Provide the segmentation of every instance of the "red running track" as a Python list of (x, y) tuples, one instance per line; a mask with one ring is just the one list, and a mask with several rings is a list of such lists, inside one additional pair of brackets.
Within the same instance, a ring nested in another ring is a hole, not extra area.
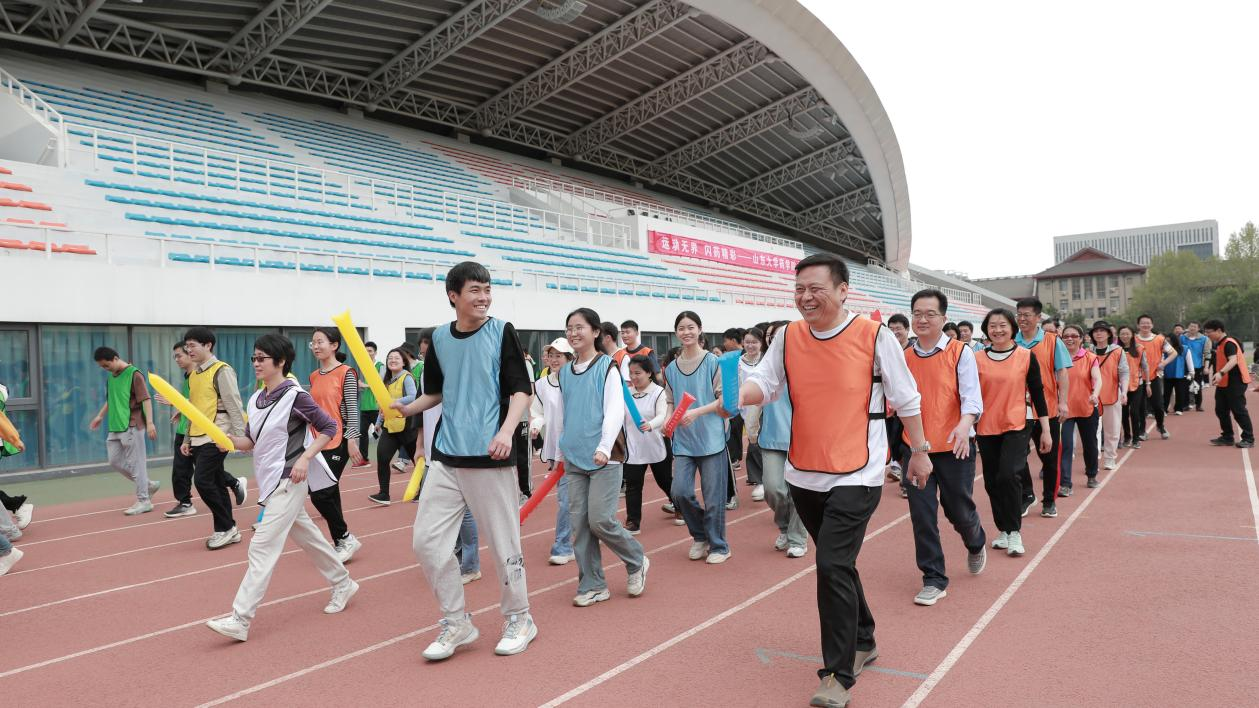
[[(812, 558), (788, 559), (770, 548), (776, 533), (765, 505), (751, 502), (741, 485), (742, 509), (728, 514), (732, 560), (718, 567), (686, 560), (689, 536), (657, 510), (663, 496), (649, 481), (641, 540), (654, 561), (644, 597), (627, 598), (620, 563), (608, 564), (613, 599), (584, 610), (571, 606), (577, 568), (546, 566), (555, 512), (553, 499), (543, 504), (522, 530), (538, 638), (522, 656), (497, 658), (491, 651), (501, 624), (494, 573), (465, 587), (482, 639), (444, 663), (427, 665), (418, 654), (433, 636), (438, 612), (409, 547), (414, 504), (377, 507), (365, 499), (375, 486), (373, 471), (347, 474), (342, 491), (350, 528), (365, 544), (349, 568), (363, 588), (343, 614), (322, 615), (328, 591), (310, 563), (296, 550), (283, 556), (247, 643), (235, 644), (201, 626), (205, 619), (226, 613), (243, 571), (247, 541), (215, 553), (204, 549), (208, 514), (168, 521), (155, 514), (123, 518), (124, 498), (42, 508), (20, 544), (28, 553), (16, 570), (0, 580), (1, 693), (33, 704), (64, 705), (74, 700), (106, 705), (294, 704), (335, 705), (397, 704), (531, 706), (805, 705), (815, 686), (819, 650)], [(1249, 607), (1259, 554), (1253, 455), (1204, 443), (1218, 432), (1210, 413), (1169, 418), (1172, 440), (1151, 439), (1140, 451), (1126, 451), (1116, 473), (1103, 473), (1103, 487), (1060, 500), (1057, 520), (1028, 516), (1023, 530), (1029, 554), (1017, 560), (993, 552), (982, 576), (965, 574), (961, 544), (945, 523), (944, 538), (953, 577), (947, 598), (929, 609), (911, 604), (920, 583), (905, 506), (890, 485), (872, 522), (861, 560), (862, 577), (875, 614), (881, 658), (858, 680), (854, 705), (1153, 705), (1173, 700), (1198, 705), (1252, 705), (1259, 616)], [(976, 499), (991, 536), (988, 501), (977, 484)], [(246, 529), (257, 509), (240, 507), (237, 522)]]

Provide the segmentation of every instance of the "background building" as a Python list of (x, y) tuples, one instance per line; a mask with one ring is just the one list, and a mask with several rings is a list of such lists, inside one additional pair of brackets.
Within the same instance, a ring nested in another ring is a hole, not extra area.
[(1116, 258), (1093, 248), (1085, 248), (1073, 254), (1063, 262), (1033, 276), (1037, 295), (1044, 305), (1054, 307), (1064, 319), (1068, 314), (1080, 314), (1087, 321), (1109, 317), (1126, 310), (1135, 290), (1144, 280), (1146, 267)]
[(1214, 220), (1200, 221), (1054, 237), (1054, 261), (1059, 264), (1083, 248), (1093, 248), (1120, 259), (1147, 267), (1154, 256), (1169, 252), (1190, 251), (1202, 259), (1219, 255), (1219, 240), (1218, 223)]
[(1000, 277), (971, 279), (970, 282), (979, 287), (1013, 300), (1033, 295), (1035, 291), (1035, 275), (1017, 275)]

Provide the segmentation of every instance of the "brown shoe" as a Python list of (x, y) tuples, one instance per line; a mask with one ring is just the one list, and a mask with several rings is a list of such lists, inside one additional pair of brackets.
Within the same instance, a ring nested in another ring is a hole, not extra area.
[(851, 700), (849, 692), (843, 685), (838, 682), (834, 674), (828, 674), (821, 682), (820, 686), (813, 696), (809, 705), (822, 708), (846, 708)]
[(868, 651), (857, 650), (855, 654), (854, 668), (853, 671), (854, 678), (860, 675), (865, 666), (876, 660), (879, 656), (877, 646)]

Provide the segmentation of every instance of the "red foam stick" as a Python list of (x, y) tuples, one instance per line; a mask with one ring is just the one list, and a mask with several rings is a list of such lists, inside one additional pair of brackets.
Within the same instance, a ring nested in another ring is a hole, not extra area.
[(520, 523), (522, 524), (541, 503), (544, 498), (550, 493), (564, 473), (564, 463), (560, 462), (552, 472), (548, 474), (544, 480), (520, 509)]
[(681, 421), (686, 412), (697, 400), (688, 392), (684, 392), (681, 400), (679, 401), (674, 413), (667, 422), (663, 430), (663, 434), (671, 438), (677, 426)]

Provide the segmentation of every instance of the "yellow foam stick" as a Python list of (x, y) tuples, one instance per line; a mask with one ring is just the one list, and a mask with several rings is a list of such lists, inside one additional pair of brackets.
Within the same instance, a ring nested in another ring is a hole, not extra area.
[(388, 391), (375, 366), (375, 362), (369, 354), (357, 330), (354, 326), (348, 310), (332, 318), (359, 369), (361, 377), (374, 394), (384, 418), (401, 418), (401, 413), (391, 407), (393, 400)]
[(403, 499), (404, 502), (410, 502), (418, 495), (425, 472), (425, 460), (421, 458), (416, 461), (412, 477), (405, 491)]
[(192, 426), (204, 430), (209, 437), (217, 444), (230, 452), (235, 450), (234, 446), (229, 437), (175, 388), (156, 373), (150, 372), (148, 378), (150, 385), (183, 415), (187, 417)]

